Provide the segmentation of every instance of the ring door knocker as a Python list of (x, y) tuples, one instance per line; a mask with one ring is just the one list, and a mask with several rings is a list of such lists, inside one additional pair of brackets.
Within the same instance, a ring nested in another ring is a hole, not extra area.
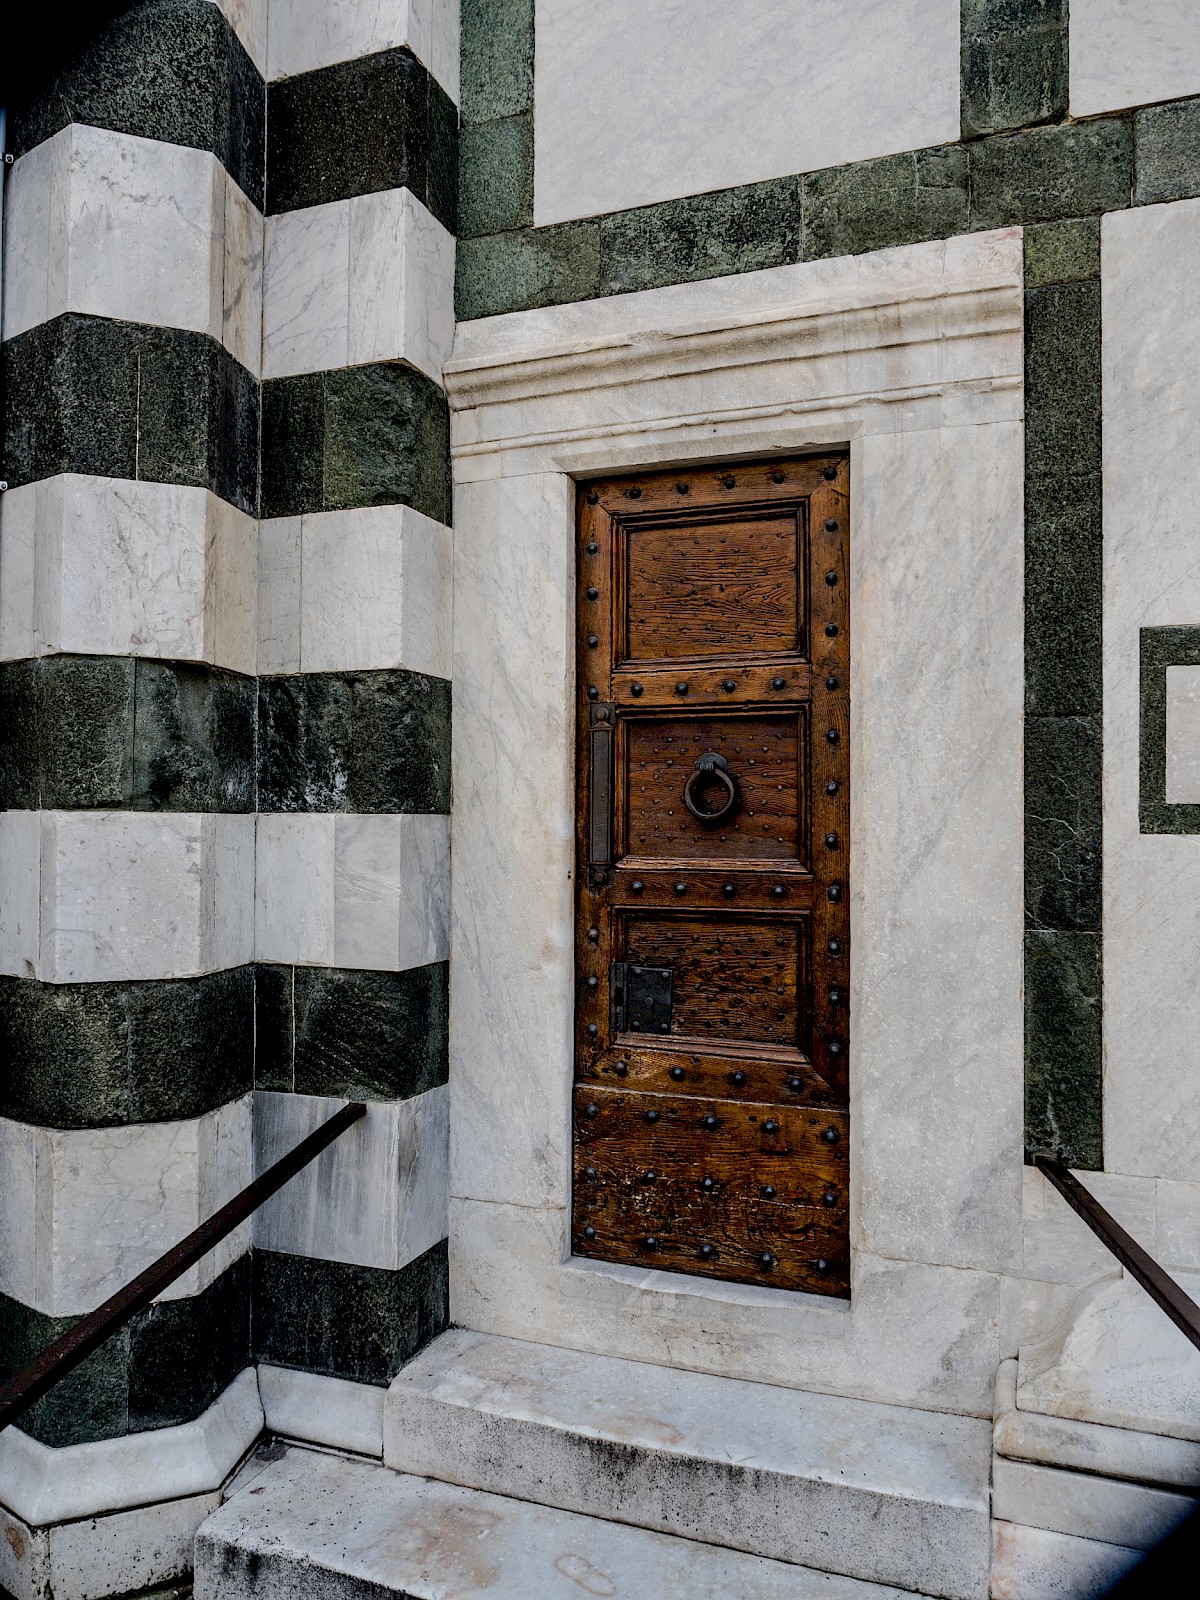
[[(698, 758), (684, 785), (683, 800), (688, 812), (704, 825), (714, 825), (725, 821), (731, 817), (740, 803), (740, 793), (737, 781), (731, 772), (725, 758), (714, 752), (706, 752)], [(720, 803), (715, 809), (702, 808), (698, 801), (703, 790), (715, 785), (723, 791)]]

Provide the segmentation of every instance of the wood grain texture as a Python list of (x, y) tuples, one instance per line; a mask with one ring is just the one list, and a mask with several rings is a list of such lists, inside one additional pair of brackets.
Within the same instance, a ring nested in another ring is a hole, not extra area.
[[(600, 480), (580, 487), (578, 525), (577, 965), (574, 1247), (580, 1253), (706, 1275), (842, 1295), (848, 1293), (847, 1112), (849, 925), (848, 461), (844, 454)], [(629, 1028), (610, 981), (613, 962), (671, 969), (674, 995), (669, 1031), (650, 1037)], [(590, 725), (596, 706), (612, 708), (611, 861), (591, 855)], [(717, 821), (688, 811), (683, 789), (706, 814), (726, 804), (724, 781), (696, 764), (711, 753), (721, 757), (737, 792), (733, 807)]]

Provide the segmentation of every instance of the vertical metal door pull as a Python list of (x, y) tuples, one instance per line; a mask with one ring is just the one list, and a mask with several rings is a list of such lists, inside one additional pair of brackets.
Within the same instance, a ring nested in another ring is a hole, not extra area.
[(615, 709), (611, 704), (598, 704), (591, 707), (589, 798), (590, 814), (589, 823), (590, 865), (594, 868), (608, 868), (612, 865), (613, 745)]

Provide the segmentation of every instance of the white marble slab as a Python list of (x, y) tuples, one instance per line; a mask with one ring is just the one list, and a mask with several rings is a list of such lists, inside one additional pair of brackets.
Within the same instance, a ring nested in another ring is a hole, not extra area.
[[(262, 1431), (264, 1420), (254, 1368), (246, 1368), (200, 1416), (193, 1421), (95, 1442), (57, 1448), (45, 1446), (13, 1425), (0, 1436), (0, 1505), (32, 1527), (66, 1522), (162, 1500), (167, 1502), (217, 1490)], [(4, 1557), (4, 1541), (0, 1541), (0, 1558)]]
[(266, 75), (275, 80), (406, 44), (454, 100), (458, 100), (459, 0), (271, 0)]
[(269, 378), (386, 360), (405, 360), (438, 382), (453, 341), (454, 238), (407, 188), (397, 188), (267, 218), (263, 311), (263, 372)]
[(1190, 1496), (1079, 1472), (999, 1458), (993, 1464), (993, 1514), (998, 1520), (1142, 1550), (1151, 1548), (1200, 1505)]
[(542, 225), (954, 140), (959, 135), (959, 15), (955, 0), (800, 0), (785, 8), (765, 0), (570, 0), (541, 0), (536, 28), (535, 222)]
[(997, 1520), (993, 1522), (993, 1552), (991, 1576), (991, 1596), (997, 1600), (1098, 1600), (1142, 1558), (1143, 1551)]
[(1200, 666), (1174, 666), (1166, 669), (1166, 751), (1165, 796), (1168, 803), (1200, 804)]
[(255, 898), (255, 960), (289, 963), (333, 965), (333, 930), (334, 814), (260, 814), (256, 819)]
[(1081, 116), (1200, 93), (1200, 11), (1191, 0), (1071, 0), (1069, 33), (1070, 107), (1072, 115)]
[[(1023, 1169), (1023, 1232), (1022, 1269), (1027, 1278), (1081, 1285), (1120, 1274), (1119, 1263), (1040, 1172), (1029, 1166)], [(1083, 1171), (1077, 1174), (1081, 1182), (1150, 1253), (1156, 1254), (1158, 1199), (1152, 1179), (1131, 1177), (1116, 1173)]]
[(1157, 1219), (1155, 1257), (1169, 1270), (1181, 1269), (1200, 1272), (1200, 1183), (1186, 1183), (1160, 1179), (1156, 1185)]
[(1193, 400), (1200, 377), (1200, 309), (1195, 296), (1194, 265), (1200, 242), (1200, 202), (1191, 200), (1107, 215), (1102, 222), (1102, 289), (1104, 416), (1104, 918), (1105, 1162), (1110, 1171), (1190, 1181), (1200, 1180), (1200, 1079), (1194, 1069), (1200, 1028), (1200, 839), (1139, 833), (1139, 629), (1150, 626), (1200, 624), (1200, 565), (1196, 553), (1195, 508), (1200, 497), (1200, 419)]
[[(400, 1102), (369, 1101), (366, 1117), (327, 1149), (254, 1215), (254, 1247), (390, 1270), (398, 1270), (447, 1236), (448, 1090), (442, 1086)], [(254, 1138), (256, 1171), (263, 1171), (346, 1102), (320, 1097), (259, 1091), (255, 1097)]]
[(233, 28), (238, 38), (260, 73), (266, 75), (269, 0), (215, 0), (219, 7)]
[(121, 654), (206, 662), (251, 674), (255, 670), (257, 554), (254, 520), (202, 488), (68, 474), (11, 489), (0, 501), (0, 660), (50, 653)]
[(396, 505), (328, 512), (262, 522), (260, 530), (259, 663), (263, 672), (340, 671), (401, 667), (445, 678), (451, 675), (451, 530), (409, 507)]
[(83, 982), (189, 976), (242, 964), (251, 958), (254, 817), (234, 814), (49, 812), (6, 814), (0, 865), (8, 910), (0, 926), (3, 970), (52, 982)]
[[(250, 1181), (252, 1161), (250, 1096), (194, 1120), (81, 1130), (40, 1129), (0, 1118), (0, 1145), (5, 1155), (5, 1183), (0, 1192), (0, 1291), (55, 1318), (89, 1312), (165, 1252)], [(194, 1296), (248, 1249), (250, 1229), (245, 1224), (170, 1287), (161, 1299)]]
[(220, 340), (250, 371), (258, 373), (258, 318), (262, 256), (262, 218), (212, 153), (75, 122), (18, 159), (9, 178), (5, 218), (4, 338), (9, 339), (66, 311), (202, 332)]
[(258, 1378), (267, 1431), (285, 1438), (314, 1442), (339, 1450), (383, 1458), (383, 1414), (385, 1391), (377, 1386), (263, 1364), (258, 1365)]

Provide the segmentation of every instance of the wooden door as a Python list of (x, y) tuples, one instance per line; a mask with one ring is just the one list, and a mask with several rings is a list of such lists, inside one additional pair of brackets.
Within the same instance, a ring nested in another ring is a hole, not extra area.
[(840, 455), (603, 479), (580, 487), (578, 502), (577, 969), (573, 1246), (576, 1254), (670, 1270), (833, 1294), (848, 1294), (849, 802), (848, 459)]

